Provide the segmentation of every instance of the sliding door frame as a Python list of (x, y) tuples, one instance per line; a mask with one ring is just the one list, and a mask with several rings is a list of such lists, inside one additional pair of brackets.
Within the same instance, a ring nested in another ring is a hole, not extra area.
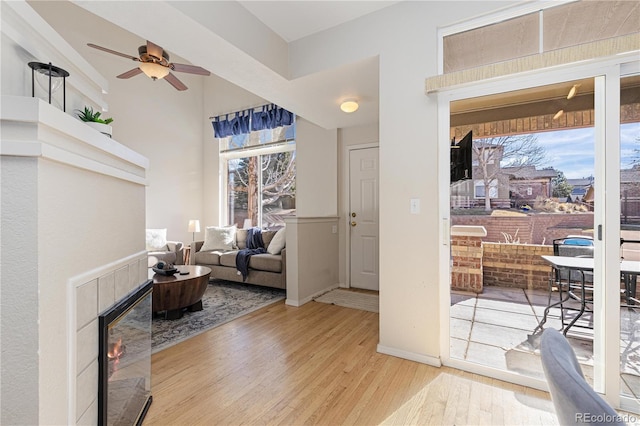
[[(439, 280), (440, 284), (440, 351), (442, 363), (447, 366), (542, 390), (549, 390), (545, 381), (450, 357), (450, 275), (451, 271), (450, 248), (449, 150), (450, 128), (450, 102), (458, 100), (508, 92), (586, 78), (594, 78), (596, 87), (594, 95), (595, 109), (595, 209), (594, 213), (595, 253), (594, 262), (596, 274), (594, 278), (596, 284), (594, 314), (594, 388), (616, 407), (620, 407), (620, 358), (619, 347), (620, 325), (619, 289), (615, 286), (604, 286), (600, 283), (619, 281), (620, 267), (619, 261), (620, 213), (619, 193), (620, 153), (620, 69), (624, 64), (637, 61), (637, 52), (560, 66), (451, 87), (437, 91), (438, 109), (438, 159), (439, 169), (438, 176), (440, 184), (438, 205), (441, 224), (439, 232), (440, 244)], [(602, 229), (602, 239), (598, 239), (598, 229)], [(616, 318), (616, 321), (604, 321), (605, 318)]]

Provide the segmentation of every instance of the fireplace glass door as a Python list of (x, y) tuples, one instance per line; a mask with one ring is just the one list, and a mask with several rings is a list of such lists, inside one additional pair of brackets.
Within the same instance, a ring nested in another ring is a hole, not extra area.
[(99, 358), (100, 364), (99, 387), (99, 425), (125, 425), (140, 424), (151, 402), (151, 332), (152, 310), (152, 284), (150, 280), (100, 317), (100, 345)]

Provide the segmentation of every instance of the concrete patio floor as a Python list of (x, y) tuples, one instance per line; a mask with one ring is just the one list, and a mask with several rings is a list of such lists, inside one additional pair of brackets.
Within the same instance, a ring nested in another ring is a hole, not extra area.
[[(548, 292), (544, 290), (528, 290), (491, 286), (485, 286), (482, 294), (452, 292), (451, 297), (450, 324), (450, 349), (451, 357), (538, 378), (544, 378), (543, 372), (536, 340), (531, 344), (528, 338), (541, 320), (548, 301)], [(621, 309), (621, 332), (622, 392), (637, 399), (640, 393), (640, 305), (638, 309)], [(591, 314), (584, 314), (577, 323), (588, 327), (572, 327), (568, 334), (568, 338), (582, 367), (585, 376), (589, 382), (593, 384), (593, 330), (589, 328), (592, 318)], [(560, 311), (557, 307), (550, 310), (545, 326), (561, 329)], [(554, 293), (552, 297), (557, 300), (558, 294)]]

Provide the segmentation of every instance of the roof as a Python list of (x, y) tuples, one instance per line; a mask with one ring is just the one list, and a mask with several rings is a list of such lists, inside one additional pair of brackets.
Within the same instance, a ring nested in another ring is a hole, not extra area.
[(593, 178), (591, 177), (589, 178), (571, 179), (567, 179), (567, 183), (575, 187), (577, 186), (582, 187), (587, 187), (593, 184)]
[(557, 175), (557, 171), (552, 168), (546, 168), (541, 170), (537, 170), (534, 166), (526, 166), (522, 167), (505, 167), (500, 170), (505, 173), (512, 175), (515, 179), (530, 179), (551, 178), (555, 178)]
[(620, 171), (620, 179), (621, 183), (640, 183), (640, 164), (635, 164), (633, 168), (628, 169), (624, 169)]

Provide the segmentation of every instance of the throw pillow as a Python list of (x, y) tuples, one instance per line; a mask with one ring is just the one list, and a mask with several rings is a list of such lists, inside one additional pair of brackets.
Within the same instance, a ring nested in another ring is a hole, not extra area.
[(205, 239), (200, 251), (225, 250), (232, 250), (235, 248), (236, 234), (236, 225), (228, 227), (206, 227), (205, 232)]
[(165, 251), (167, 248), (167, 241), (166, 237), (167, 229), (146, 229), (146, 251)]
[(280, 228), (282, 229), (278, 230), (270, 242), (267, 248), (267, 253), (275, 255), (280, 254), (282, 250), (285, 246), (286, 240), (285, 232), (285, 228)]

